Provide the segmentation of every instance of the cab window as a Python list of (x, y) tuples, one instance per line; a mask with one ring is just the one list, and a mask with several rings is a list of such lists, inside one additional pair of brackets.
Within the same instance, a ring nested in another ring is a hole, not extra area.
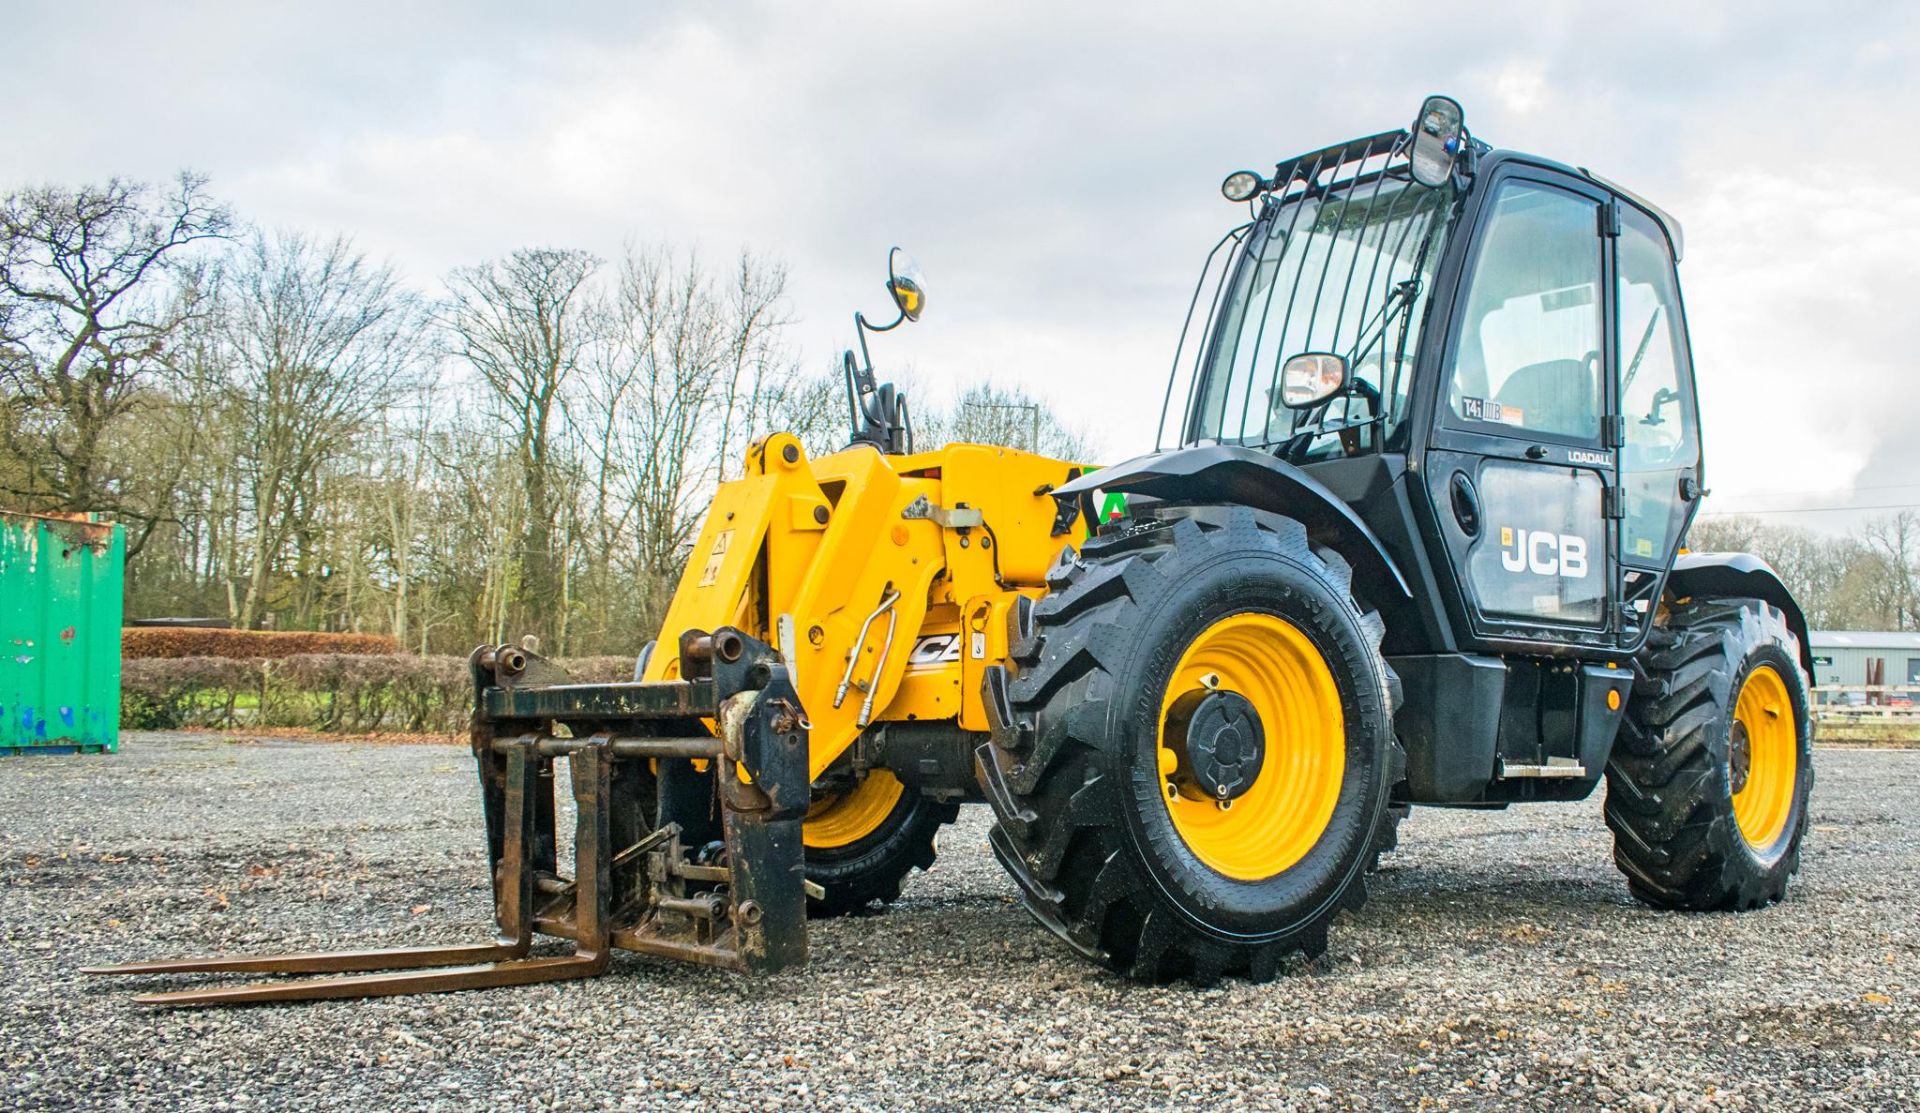
[(1663, 564), (1684, 521), (1687, 504), (1678, 493), (1682, 477), (1699, 462), (1691, 371), (1686, 361), (1686, 336), (1674, 267), (1665, 236), (1652, 217), (1624, 203), (1617, 249), (1621, 404), (1625, 432), (1621, 463), (1624, 512), (1621, 553), (1629, 561)]
[(1603, 272), (1596, 203), (1584, 197), (1530, 182), (1511, 180), (1499, 187), (1474, 263), (1448, 399), (1455, 423), (1487, 431), (1596, 440), (1602, 411), (1601, 374), (1604, 327), (1602, 290)]

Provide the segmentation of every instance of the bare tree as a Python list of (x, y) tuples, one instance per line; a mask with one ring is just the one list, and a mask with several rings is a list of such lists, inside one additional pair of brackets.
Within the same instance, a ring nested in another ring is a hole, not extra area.
[(834, 361), (825, 371), (810, 374), (790, 363), (761, 377), (751, 397), (747, 425), (754, 440), (774, 432), (788, 432), (797, 437), (810, 455), (823, 455), (846, 447), (851, 434), (844, 382), (838, 361)]
[(110, 511), (130, 520), (129, 557), (140, 552), (167, 507), (129, 495), (128, 469), (145, 461), (116, 459), (112, 439), (129, 415), (154, 398), (154, 378), (166, 367), (169, 342), (205, 311), (207, 285), (189, 245), (223, 236), (232, 222), (228, 210), (207, 197), (204, 178), (184, 173), (166, 190), (120, 179), (76, 188), (49, 186), (19, 190), (0, 200), (0, 379), (10, 412), (0, 437), (16, 464), (8, 493), (34, 507)]
[(1886, 605), (1893, 618), (1892, 629), (1905, 630), (1920, 626), (1920, 566), (1920, 515), (1909, 509), (1896, 514), (1873, 519), (1862, 529), (1862, 540), (1866, 548), (1882, 560), (1885, 572)]
[(1690, 549), (1703, 552), (1755, 552), (1758, 556), (1758, 546), (1769, 531), (1767, 526), (1758, 518), (1750, 515), (1729, 515), (1725, 516), (1705, 516), (1696, 518), (1689, 528), (1686, 543)]
[[(4, 199), (7, 238), (0, 296), (0, 494), (36, 507), (117, 510), (136, 527), (127, 601), (133, 614), (227, 614), (250, 625), (387, 631), (418, 652), (464, 652), (475, 642), (537, 631), (560, 653), (630, 652), (657, 630), (717, 483), (739, 476), (751, 442), (777, 431), (792, 432), (817, 456), (846, 444), (845, 394), (837, 366), (810, 373), (788, 345), (787, 271), (776, 261), (747, 252), (716, 266), (671, 247), (630, 248), (613, 269), (581, 251), (527, 250), (447, 276), (447, 296), (432, 321), (390, 269), (371, 264), (346, 241), (284, 234), (227, 242), (228, 217), (191, 177), (165, 192), (128, 184), (21, 192)], [(1026, 393), (983, 386), (922, 421), (922, 447), (956, 438), (1015, 444), (1080, 459), (1085, 454), (1075, 434)], [(430, 357), (448, 356), (445, 380), (412, 392)]]
[(564, 492), (556, 489), (563, 390), (592, 340), (589, 283), (601, 263), (594, 255), (576, 250), (522, 249), (500, 261), (456, 270), (447, 278), (450, 300), (444, 319), (457, 353), (478, 373), (510, 427), (505, 433), (517, 447), (526, 518), (519, 548), (520, 597), (527, 609), (522, 621), (544, 624), (557, 635), (565, 625), (557, 532)]
[[(761, 259), (744, 250), (734, 265), (728, 285), (716, 299), (715, 319), (724, 348), (724, 367), (717, 418), (718, 425), (716, 475), (723, 480), (739, 473), (747, 444), (766, 430), (755, 429), (763, 405), (782, 395), (781, 385), (793, 376), (796, 367), (784, 348), (783, 331), (790, 322), (784, 312), (787, 271), (783, 263)], [(698, 260), (689, 256), (686, 272), (690, 278), (699, 274)]]
[(370, 470), (375, 501), (383, 529), (391, 584), (390, 631), (403, 648), (426, 636), (427, 621), (414, 622), (416, 608), (425, 613), (424, 600), (416, 599), (417, 559), (431, 506), (428, 471), (432, 464), (431, 438), (435, 429), (434, 410), (439, 399), (432, 387), (425, 387), (414, 397), (413, 413), (403, 421), (388, 413), (379, 416), (379, 451)]
[(418, 298), (401, 287), (392, 268), (372, 265), (342, 237), (319, 241), (295, 234), (256, 237), (234, 269), (220, 318), (232, 373), (235, 455), (247, 482), (252, 523), (248, 581), (235, 618), (246, 627), (261, 619), (273, 578), (292, 546), (313, 542), (319, 509), (313, 497), (327, 470), (368, 428), (371, 420), (396, 399), (418, 355), (423, 316)]
[(1695, 550), (1749, 552), (1764, 558), (1789, 586), (1811, 626), (1818, 629), (1910, 629), (1920, 625), (1920, 610), (1915, 601), (1916, 564), (1920, 562), (1920, 517), (1910, 512), (1871, 521), (1851, 535), (1835, 536), (1797, 527), (1772, 524), (1750, 515), (1697, 519), (1689, 530), (1688, 545)]
[(592, 592), (615, 577), (616, 563), (634, 585), (635, 611), (618, 619), (645, 628), (660, 619), (714, 482), (738, 473), (748, 442), (792, 419), (813, 429), (824, 409), (822, 392), (797, 373), (784, 345), (784, 268), (743, 253), (724, 279), (716, 279), (693, 254), (680, 256), (665, 248), (629, 249), (621, 261), (613, 291), (604, 306), (600, 339), (585, 367), (585, 384), (568, 405), (590, 469), (588, 505), (582, 506), (583, 571)]
[(929, 409), (922, 422), (921, 447), (958, 443), (1001, 445), (1067, 460), (1084, 461), (1092, 454), (1086, 438), (1063, 422), (1045, 402), (1021, 388), (982, 382), (966, 387), (948, 410)]

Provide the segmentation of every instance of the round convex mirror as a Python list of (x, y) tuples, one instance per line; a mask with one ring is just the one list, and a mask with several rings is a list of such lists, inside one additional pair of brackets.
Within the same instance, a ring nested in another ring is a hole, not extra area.
[(902, 249), (895, 247), (890, 251), (888, 289), (902, 314), (908, 321), (918, 321), (927, 301), (924, 276), (917, 263)]

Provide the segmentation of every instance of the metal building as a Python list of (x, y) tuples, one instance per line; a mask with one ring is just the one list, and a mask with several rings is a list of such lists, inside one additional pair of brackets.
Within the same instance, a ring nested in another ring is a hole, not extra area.
[[(1842, 685), (1860, 686), (1875, 682), (1891, 686), (1920, 684), (1920, 633), (1877, 631), (1814, 631), (1810, 635), (1816, 686)], [(1880, 679), (1870, 682), (1870, 671), (1877, 660)]]

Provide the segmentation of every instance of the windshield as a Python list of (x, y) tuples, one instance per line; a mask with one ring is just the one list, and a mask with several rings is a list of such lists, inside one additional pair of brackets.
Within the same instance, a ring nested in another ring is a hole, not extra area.
[[(1241, 234), (1235, 260), (1225, 270), (1193, 390), (1184, 443), (1207, 441), (1265, 448), (1291, 444), (1301, 456), (1334, 450), (1337, 430), (1346, 429), (1350, 451), (1356, 429), (1376, 428), (1366, 442), (1376, 446), (1392, 435), (1405, 416), (1412, 358), (1452, 206), (1452, 189), (1423, 187), (1407, 179), (1405, 157), (1387, 135), (1319, 152), (1310, 167), (1290, 167), (1294, 177), (1270, 196), (1257, 220)], [(1296, 412), (1279, 404), (1278, 374), (1286, 358), (1306, 352), (1330, 352), (1347, 357), (1359, 384), (1355, 394), (1314, 411)]]

